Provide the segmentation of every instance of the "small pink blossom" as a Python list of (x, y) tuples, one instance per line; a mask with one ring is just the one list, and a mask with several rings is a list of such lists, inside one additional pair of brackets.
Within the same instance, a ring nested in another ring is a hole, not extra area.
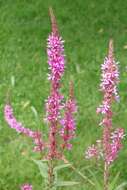
[(32, 190), (32, 188), (33, 190), (32, 185), (28, 184), (25, 184), (21, 186), (21, 190)]
[(94, 144), (91, 146), (89, 146), (85, 153), (85, 157), (86, 159), (97, 158), (99, 153), (98, 150), (98, 149)]

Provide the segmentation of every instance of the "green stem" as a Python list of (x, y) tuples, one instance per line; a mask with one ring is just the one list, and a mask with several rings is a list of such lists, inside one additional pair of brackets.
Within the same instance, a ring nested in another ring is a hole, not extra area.
[(109, 167), (107, 163), (106, 162), (105, 160), (104, 169), (104, 190), (108, 190), (108, 186), (109, 178)]
[(89, 179), (85, 176), (78, 170), (72, 165), (70, 167), (80, 176), (84, 179), (88, 181), (91, 185), (95, 186), (95, 184)]
[(53, 173), (54, 165), (53, 160), (49, 160), (48, 165), (49, 169), (48, 170), (48, 190), (51, 190), (53, 188), (54, 184), (54, 171)]
[(70, 164), (70, 166), (77, 174), (85, 180), (89, 182), (92, 186), (94, 186), (96, 185), (92, 182), (94, 181), (92, 181), (89, 179), (87, 179), (89, 178), (85, 176), (71, 164), (69, 162), (69, 161), (64, 158), (63, 159), (63, 160), (66, 164)]

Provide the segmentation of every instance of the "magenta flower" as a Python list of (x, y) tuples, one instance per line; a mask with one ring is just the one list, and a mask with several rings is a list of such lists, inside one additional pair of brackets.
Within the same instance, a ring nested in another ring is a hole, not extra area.
[(25, 184), (21, 186), (21, 190), (32, 190), (32, 188), (33, 190), (32, 185), (28, 184)]
[(37, 131), (33, 132), (33, 131), (27, 128), (23, 127), (22, 123), (18, 122), (14, 116), (13, 114), (13, 110), (11, 106), (12, 105), (7, 104), (6, 106), (5, 104), (4, 113), (5, 119), (9, 126), (14, 129), (19, 133), (21, 133), (27, 136), (32, 138), (34, 142), (34, 143), (36, 146), (34, 147), (34, 151), (42, 151), (44, 148), (44, 144), (42, 140), (42, 136), (41, 133), (40, 133)]
[(111, 134), (111, 138), (110, 136), (111, 140), (111, 151), (109, 156), (108, 154), (108, 159), (107, 159), (109, 164), (114, 161), (117, 157), (118, 156), (118, 152), (123, 148), (122, 141), (121, 141), (124, 137), (125, 136), (124, 131), (124, 129), (122, 128), (118, 128), (113, 132)]
[(61, 116), (61, 110), (63, 107), (62, 101), (63, 97), (60, 93), (60, 81), (62, 76), (64, 72), (65, 67), (64, 52), (64, 48), (63, 43), (64, 43), (62, 39), (59, 35), (55, 17), (53, 13), (52, 9), (50, 9), (51, 22), (52, 26), (52, 33), (49, 35), (48, 40), (47, 49), (48, 61), (50, 73), (48, 78), (51, 82), (51, 87), (50, 96), (49, 96), (47, 101), (46, 102), (46, 121), (48, 122), (49, 126), (49, 149), (48, 158), (50, 159), (58, 157), (58, 153), (57, 146), (56, 137), (58, 133), (58, 126)]
[(65, 58), (64, 51), (64, 42), (59, 34), (57, 25), (55, 15), (54, 17), (53, 11), (54, 10), (50, 9), (50, 15), (52, 27), (52, 32), (49, 36), (47, 42), (47, 49), (48, 61), (50, 73), (48, 79), (52, 81), (52, 87), (56, 90), (60, 89), (59, 88), (59, 83), (64, 72), (65, 66), (65, 61), (64, 56)]
[(59, 84), (59, 80), (60, 80), (64, 72), (65, 65), (64, 54), (64, 42), (61, 37), (58, 36), (60, 35), (57, 35), (52, 32), (50, 36), (49, 34), (48, 40), (47, 51), (48, 58), (49, 70), (52, 72), (49, 75), (49, 80), (50, 80), (57, 86), (53, 86), (56, 88), (58, 87), (57, 85)]
[(87, 151), (85, 153), (85, 157), (86, 159), (97, 158), (99, 154), (98, 149), (94, 144), (93, 145), (88, 147)]
[(90, 159), (94, 158), (99, 159), (103, 157), (102, 145), (102, 141), (101, 140), (97, 140), (96, 143), (88, 147), (86, 151), (85, 152), (85, 157), (86, 159)]
[[(62, 107), (61, 100), (62, 102), (63, 97), (60, 93), (59, 91), (60, 89), (60, 81), (62, 76), (64, 72), (65, 63), (64, 58), (64, 48), (62, 39), (59, 37), (58, 32), (56, 34), (57, 29), (57, 25), (55, 24), (55, 29), (53, 24), (52, 23), (52, 32), (50, 36), (49, 34), (48, 40), (47, 51), (49, 68), (50, 72), (48, 79), (51, 80), (51, 93), (46, 102), (46, 109), (47, 113), (46, 117), (47, 121), (52, 122), (53, 120), (53, 123), (58, 121), (60, 117), (60, 111)], [(52, 22), (55, 23), (56, 23), (56, 21), (52, 11), (50, 13)]]
[(77, 110), (76, 102), (74, 98), (73, 87), (73, 83), (71, 83), (70, 86), (70, 96), (68, 101), (66, 102), (65, 107), (65, 116), (61, 121), (61, 125), (63, 125), (63, 127), (60, 132), (61, 135), (63, 139), (64, 143), (62, 146), (64, 147), (62, 148), (66, 147), (69, 151), (72, 147), (72, 144), (70, 143), (71, 139), (73, 139), (75, 136), (76, 125), (75, 123), (74, 114)]
[(119, 75), (118, 66), (118, 62), (115, 62), (114, 58), (113, 57), (113, 52), (112, 41), (110, 41), (109, 48), (109, 54), (107, 58), (106, 56), (104, 63), (101, 68), (102, 70), (102, 77), (100, 87), (100, 89), (104, 95), (104, 97), (102, 103), (97, 109), (97, 113), (101, 112), (102, 114), (106, 114), (111, 115), (111, 109), (112, 101), (114, 100), (118, 101), (119, 99), (118, 91), (117, 89), (117, 85), (119, 82)]

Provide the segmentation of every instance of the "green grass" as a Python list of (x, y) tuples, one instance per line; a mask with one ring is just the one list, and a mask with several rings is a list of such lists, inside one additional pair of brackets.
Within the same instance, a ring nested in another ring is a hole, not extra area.
[[(33, 184), (35, 190), (41, 190), (41, 179), (37, 167), (28, 158), (32, 156), (37, 157), (31, 150), (32, 145), (30, 141), (18, 134), (13, 130), (8, 127), (4, 120), (3, 111), (8, 90), (10, 90), (10, 100), (15, 110), (15, 114), (20, 121), (27, 127), (34, 129), (41, 128), (43, 132), (47, 131), (46, 127), (43, 122), (44, 112), (44, 102), (48, 95), (49, 89), (49, 83), (47, 80), (47, 75), (48, 69), (46, 53), (46, 39), (50, 31), (50, 23), (48, 15), (48, 7), (52, 6), (56, 15), (61, 34), (65, 40), (65, 47), (67, 64), (62, 87), (63, 92), (66, 96), (68, 92), (68, 81), (73, 79), (75, 87), (75, 94), (78, 104), (77, 129), (77, 137), (74, 141), (72, 151), (67, 153), (68, 159), (74, 163), (75, 167), (82, 171), (84, 175), (90, 175), (86, 169), (87, 166), (94, 167), (93, 172), (98, 172), (94, 165), (84, 159), (84, 151), (87, 146), (95, 141), (99, 137), (101, 130), (98, 125), (100, 119), (96, 114), (96, 108), (101, 101), (101, 96), (99, 91), (100, 75), (100, 67), (107, 52), (108, 40), (112, 37), (115, 43), (115, 51), (116, 57), (120, 62), (120, 76), (121, 82), (119, 87), (121, 98), (120, 104), (114, 106), (114, 125), (126, 128), (127, 124), (127, 73), (126, 69), (127, 63), (127, 51), (126, 47), (127, 43), (127, 5), (126, 1), (116, 0), (108, 0), (104, 1), (98, 0), (61, 0), (12, 0), (0, 0), (0, 190), (14, 190), (19, 189), (19, 185), (28, 181)], [(127, 147), (125, 138), (125, 146), (119, 157), (112, 167), (112, 176), (116, 175), (117, 171), (120, 171), (118, 183), (126, 181), (127, 171)], [(80, 186), (68, 188), (62, 188), (69, 190), (90, 190), (94, 189), (84, 181), (76, 174), (69, 170), (61, 175), (67, 179), (81, 180), (82, 182)], [(35, 107), (39, 116), (39, 121), (36, 120), (32, 111), (31, 106)], [(98, 179), (101, 180), (100, 171), (97, 175)]]

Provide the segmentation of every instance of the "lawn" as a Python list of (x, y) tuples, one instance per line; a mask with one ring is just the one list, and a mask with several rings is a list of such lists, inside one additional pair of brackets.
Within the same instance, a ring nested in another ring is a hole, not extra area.
[[(85, 175), (92, 179), (88, 170), (88, 168), (93, 171), (99, 181), (102, 179), (101, 170), (97, 170), (96, 164), (90, 161), (84, 160), (84, 152), (88, 145), (94, 143), (97, 138), (99, 138), (102, 130), (98, 125), (101, 118), (96, 114), (96, 107), (100, 104), (102, 97), (99, 91), (100, 75), (100, 66), (103, 62), (104, 58), (107, 53), (108, 42), (110, 38), (114, 39), (115, 52), (116, 58), (120, 63), (120, 83), (119, 87), (120, 99), (120, 103), (114, 105), (114, 126), (119, 127), (127, 128), (127, 61), (127, 5), (126, 1), (116, 0), (108, 0), (104, 1), (100, 0), (45, 0), (0, 0), (0, 119), (0, 190), (16, 190), (20, 189), (20, 185), (26, 182), (33, 184), (34, 190), (42, 190), (41, 186), (42, 180), (38, 169), (31, 159), (40, 157), (32, 151), (32, 142), (25, 137), (15, 132), (15, 130), (9, 128), (4, 120), (3, 109), (6, 102), (7, 93), (14, 109), (16, 117), (26, 126), (34, 130), (38, 128), (43, 131), (44, 136), (48, 130), (43, 121), (45, 113), (44, 104), (49, 92), (49, 82), (47, 79), (48, 68), (46, 50), (46, 40), (50, 31), (50, 22), (48, 12), (48, 7), (52, 6), (56, 15), (60, 32), (65, 41), (66, 63), (66, 69), (62, 84), (62, 91), (66, 97), (68, 94), (68, 84), (69, 80), (74, 80), (75, 94), (78, 104), (77, 125), (77, 136), (73, 141), (73, 150), (65, 154), (72, 164)], [(120, 172), (117, 184), (127, 181), (127, 142), (125, 137), (123, 150), (111, 168), (112, 178), (119, 172)], [(73, 190), (93, 190), (93, 187), (70, 169), (66, 169), (61, 173), (60, 177), (69, 180), (71, 179), (81, 181), (80, 185), (62, 189)]]

